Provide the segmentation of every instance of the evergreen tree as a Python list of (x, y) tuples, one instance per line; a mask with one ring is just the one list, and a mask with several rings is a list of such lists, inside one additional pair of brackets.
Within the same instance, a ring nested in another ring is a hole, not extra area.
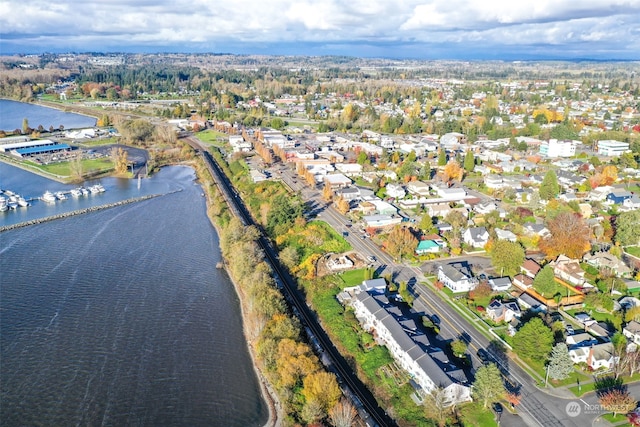
[(464, 160), (464, 169), (468, 172), (472, 172), (474, 168), (475, 164), (475, 158), (472, 151), (470, 149), (466, 154)]
[(549, 170), (546, 174), (540, 186), (539, 192), (541, 199), (546, 200), (550, 200), (556, 197), (559, 193), (559, 186), (556, 173), (552, 170)]
[(553, 269), (550, 265), (546, 265), (543, 269), (538, 272), (534, 279), (533, 284), (534, 289), (544, 297), (549, 298), (553, 296), (552, 294), (557, 288)]
[(617, 216), (615, 221), (616, 227), (615, 238), (615, 242), (623, 246), (640, 244), (640, 210), (629, 211), (624, 212)]
[(441, 149), (439, 153), (438, 162), (438, 166), (445, 166), (447, 163), (447, 156), (445, 150)]
[(535, 317), (530, 320), (515, 334), (513, 347), (515, 352), (521, 357), (533, 360), (541, 360), (546, 361), (551, 350), (554, 340), (554, 336), (552, 330), (544, 324), (541, 318)]
[(568, 349), (566, 343), (559, 343), (554, 346), (550, 356), (548, 371), (550, 377), (557, 380), (562, 380), (568, 377), (573, 370), (573, 363), (569, 355)]

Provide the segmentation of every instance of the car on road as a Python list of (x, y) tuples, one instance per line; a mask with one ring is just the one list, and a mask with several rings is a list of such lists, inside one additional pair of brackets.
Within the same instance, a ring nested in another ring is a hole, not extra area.
[(497, 402), (493, 404), (493, 409), (495, 413), (499, 416), (503, 411), (503, 407), (501, 403)]
[(477, 355), (483, 363), (487, 363), (492, 361), (493, 360), (489, 353), (483, 348), (480, 348), (477, 353)]
[(371, 263), (375, 262), (376, 261), (376, 257), (372, 255), (371, 255), (367, 257), (367, 261)]
[(439, 326), (441, 322), (440, 318), (435, 314), (431, 315), (431, 320), (434, 325)]

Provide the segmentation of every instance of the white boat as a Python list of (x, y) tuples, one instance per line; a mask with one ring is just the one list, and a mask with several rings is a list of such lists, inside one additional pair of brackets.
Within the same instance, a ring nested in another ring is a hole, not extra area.
[(90, 194), (89, 190), (83, 187), (82, 188), (81, 186), (80, 191), (83, 196), (86, 196)]
[(0, 196), (0, 211), (7, 211), (8, 209), (7, 199), (4, 197)]
[(80, 188), (75, 188), (71, 190), (70, 189), (70, 194), (74, 197), (80, 197), (82, 194), (82, 192)]
[(44, 201), (48, 203), (53, 203), (57, 200), (55, 195), (49, 191), (46, 191), (41, 198)]
[(22, 207), (26, 207), (30, 205), (29, 204), (24, 197), (20, 196), (19, 196), (17, 204)]
[(88, 189), (91, 194), (95, 194), (99, 193), (99, 189), (94, 185), (89, 187), (88, 188)]
[(100, 184), (95, 184), (93, 187), (99, 192), (104, 192), (105, 190), (105, 188)]
[(61, 191), (59, 191), (55, 193), (55, 197), (59, 200), (66, 200), (67, 198), (65, 194)]

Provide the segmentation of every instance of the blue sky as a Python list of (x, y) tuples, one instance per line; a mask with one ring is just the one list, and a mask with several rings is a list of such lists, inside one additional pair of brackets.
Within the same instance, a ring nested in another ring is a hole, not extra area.
[(451, 59), (607, 59), (640, 60), (640, 0), (493, 0), (487, 1), (445, 0), (231, 0), (223, 2), (211, 0), (68, 0), (60, 2), (39, 0), (0, 0), (0, 53), (83, 52), (201, 52), (251, 54), (337, 55), (397, 58)]

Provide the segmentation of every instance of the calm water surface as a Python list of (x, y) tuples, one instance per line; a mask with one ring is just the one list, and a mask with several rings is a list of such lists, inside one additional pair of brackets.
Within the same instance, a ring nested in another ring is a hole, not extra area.
[(65, 129), (92, 127), (97, 123), (95, 118), (32, 104), (8, 100), (0, 99), (0, 129), (7, 131), (12, 131), (16, 129), (22, 129), (23, 119), (27, 118), (29, 125), (32, 129), (37, 129), (40, 124), (46, 131), (52, 126), (57, 130), (62, 124)]
[[(257, 426), (266, 423), (267, 412), (244, 340), (238, 298), (226, 274), (214, 267), (220, 258), (217, 235), (206, 217), (204, 199), (189, 167), (170, 167), (145, 182), (145, 190), (162, 197), (0, 233), (0, 426)], [(5, 165), (0, 170), (0, 187), (22, 192), (41, 190), (43, 184), (60, 185)], [(126, 184), (114, 179), (102, 180), (108, 191), (98, 196), (129, 198), (131, 193), (140, 192), (135, 181)], [(62, 202), (48, 208), (66, 209)], [(36, 205), (25, 209), (33, 216)], [(16, 212), (3, 213), (5, 219)]]

